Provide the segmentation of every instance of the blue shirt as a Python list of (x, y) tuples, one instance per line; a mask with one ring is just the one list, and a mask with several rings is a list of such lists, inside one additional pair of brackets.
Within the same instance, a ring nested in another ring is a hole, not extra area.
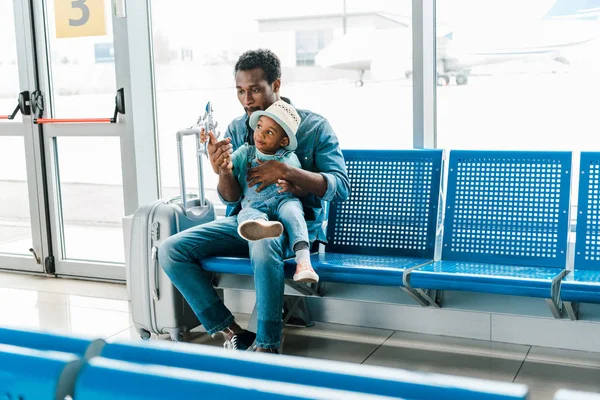
[[(326, 220), (326, 203), (331, 201), (342, 202), (348, 198), (351, 190), (344, 160), (337, 137), (328, 121), (320, 115), (307, 110), (296, 109), (302, 120), (296, 134), (298, 146), (295, 152), (304, 170), (321, 174), (327, 182), (327, 189), (322, 199), (312, 194), (300, 199), (304, 206), (305, 217), (311, 237), (326, 244), (325, 224)], [(249, 116), (246, 114), (232, 121), (225, 134), (225, 138), (230, 137), (234, 152), (246, 143), (254, 144), (253, 131), (249, 126)], [(227, 216), (234, 215), (239, 212), (241, 198), (234, 202), (227, 202), (219, 195), (223, 203), (227, 205)], [(286, 102), (291, 103), (288, 99), (282, 97)]]

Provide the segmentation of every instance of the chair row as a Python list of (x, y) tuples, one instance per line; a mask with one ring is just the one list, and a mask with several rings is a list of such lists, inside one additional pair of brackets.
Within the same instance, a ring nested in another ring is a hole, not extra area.
[[(322, 282), (337, 282), (400, 287), (423, 306), (441, 307), (443, 290), (451, 290), (533, 297), (545, 299), (556, 319), (562, 316), (563, 302), (571, 319), (577, 319), (577, 302), (600, 303), (600, 153), (583, 152), (580, 161), (574, 271), (567, 270), (570, 225), (572, 166), (572, 152), (492, 151), (451, 151), (447, 171), (447, 190), (444, 196), (444, 154), (442, 150), (372, 151), (348, 150), (343, 152), (353, 193), (345, 203), (330, 203), (326, 252), (313, 255), (312, 263)], [(252, 275), (249, 259), (216, 257), (203, 261), (203, 269), (217, 273)], [(286, 276), (291, 277), (295, 266), (291, 260), (285, 262)], [(322, 290), (304, 290), (304, 293), (321, 296)]]
[(294, 357), (232, 351), (207, 346), (161, 341), (127, 341), (107, 343), (101, 340), (91, 340), (9, 329), (0, 329), (0, 394), (9, 399), (65, 399), (68, 395), (75, 400), (119, 399), (219, 398), (276, 399), (419, 399), (514, 400), (527, 398), (528, 390), (526, 385), (449, 376)]

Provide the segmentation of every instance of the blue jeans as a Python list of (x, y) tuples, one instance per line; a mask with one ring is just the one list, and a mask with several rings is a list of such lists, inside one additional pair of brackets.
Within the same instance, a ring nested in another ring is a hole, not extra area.
[(209, 334), (213, 334), (226, 328), (234, 321), (234, 317), (218, 296), (211, 283), (211, 276), (201, 268), (202, 259), (211, 256), (230, 256), (245, 257), (249, 255), (254, 273), (258, 325), (256, 342), (257, 346), (269, 349), (276, 349), (280, 347), (282, 331), (282, 311), (284, 299), (284, 259), (291, 257), (293, 253), (287, 244), (286, 235), (254, 242), (248, 242), (239, 236), (237, 232), (238, 221), (236, 216), (221, 219), (183, 231), (165, 240), (159, 249), (158, 255), (160, 264), (173, 283), (188, 302)]
[(309, 237), (307, 225), (304, 216), (303, 206), (299, 199), (292, 197), (286, 197), (276, 196), (272, 198), (262, 202), (244, 200), (242, 203), (242, 209), (238, 215), (238, 222), (240, 225), (243, 221), (260, 219), (269, 220), (278, 220), (284, 225), (285, 231), (289, 240), (289, 248), (293, 250), (296, 243), (303, 242), (309, 243)]

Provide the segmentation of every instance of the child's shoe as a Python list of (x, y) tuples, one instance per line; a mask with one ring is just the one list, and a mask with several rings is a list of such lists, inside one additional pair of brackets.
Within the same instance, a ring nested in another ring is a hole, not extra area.
[(312, 267), (311, 263), (302, 262), (297, 264), (296, 270), (292, 280), (298, 282), (312, 283), (316, 283), (319, 281), (319, 277)]
[(261, 219), (255, 220), (247, 220), (238, 225), (238, 232), (241, 237), (249, 241), (256, 241), (268, 238), (275, 238), (280, 236), (283, 232), (283, 225), (277, 221), (268, 221)]

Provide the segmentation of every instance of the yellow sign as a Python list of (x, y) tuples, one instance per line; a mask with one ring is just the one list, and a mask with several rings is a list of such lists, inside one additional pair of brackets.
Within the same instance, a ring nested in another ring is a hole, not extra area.
[(54, 0), (56, 35), (57, 38), (66, 38), (90, 36), (101, 36), (106, 35), (105, 15), (104, 0)]

